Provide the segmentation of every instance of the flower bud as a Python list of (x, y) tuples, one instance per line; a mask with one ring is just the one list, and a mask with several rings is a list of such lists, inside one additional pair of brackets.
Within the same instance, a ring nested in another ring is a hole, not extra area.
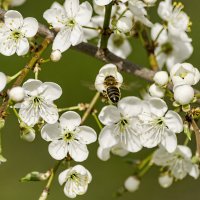
[(162, 88), (155, 84), (152, 84), (149, 89), (149, 92), (152, 97), (154, 97), (163, 98), (165, 94), (165, 89)]
[(130, 31), (132, 29), (133, 25), (132, 19), (127, 17), (123, 17), (119, 19), (116, 25), (118, 30), (122, 32), (122, 33), (126, 33)]
[(42, 173), (34, 171), (35, 172), (31, 172), (29, 173), (24, 177), (20, 179), (21, 182), (36, 181), (43, 181), (48, 179), (51, 174), (51, 171), (47, 171), (46, 173)]
[(18, 86), (19, 87), (15, 87), (11, 89), (8, 93), (9, 96), (11, 100), (16, 101), (14, 102), (19, 102), (23, 100), (25, 95), (24, 89), (22, 87)]
[(126, 189), (127, 190), (130, 192), (134, 192), (139, 189), (140, 181), (137, 177), (133, 176), (128, 177), (125, 181), (124, 186)]
[(26, 141), (29, 142), (33, 142), (35, 138), (36, 134), (35, 135), (35, 130), (31, 127), (28, 126), (22, 122), (21, 122), (20, 126), (21, 134), (21, 138)]
[(161, 71), (157, 72), (154, 76), (153, 81), (154, 79), (155, 83), (161, 86), (166, 85), (168, 83), (169, 77), (167, 72), (165, 71)]
[(194, 97), (194, 89), (189, 85), (178, 85), (180, 86), (176, 86), (174, 89), (174, 98), (179, 104), (184, 105), (189, 104), (192, 100)]
[(0, 72), (0, 93), (3, 89), (4, 90), (5, 87), (7, 83), (7, 79), (6, 75), (2, 72)]
[(158, 179), (158, 181), (161, 186), (161, 187), (166, 188), (167, 188), (172, 185), (173, 181), (173, 177), (172, 177), (167, 174), (163, 174), (165, 175), (161, 175)]
[(53, 62), (56, 62), (60, 60), (62, 56), (61, 51), (57, 50), (56, 50), (52, 51), (52, 52), (50, 57)]

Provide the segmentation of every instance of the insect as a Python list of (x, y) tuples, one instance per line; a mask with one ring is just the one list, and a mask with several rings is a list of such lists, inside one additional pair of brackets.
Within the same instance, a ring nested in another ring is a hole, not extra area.
[(112, 76), (110, 75), (106, 77), (104, 81), (105, 90), (103, 91), (103, 95), (110, 101), (115, 104), (116, 103), (119, 101), (121, 96), (120, 87), (121, 83), (120, 85), (115, 78)]

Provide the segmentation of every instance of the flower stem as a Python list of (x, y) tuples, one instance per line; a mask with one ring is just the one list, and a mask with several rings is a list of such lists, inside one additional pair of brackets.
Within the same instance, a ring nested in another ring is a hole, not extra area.
[(22, 70), (20, 70), (20, 71), (16, 73), (16, 74), (12, 76), (8, 76), (7, 79), (7, 84), (11, 82), (13, 80), (17, 78), (22, 72)]
[(107, 49), (107, 45), (108, 41), (109, 38), (111, 33), (110, 34), (110, 30), (109, 28), (111, 15), (113, 3), (111, 1), (111, 3), (105, 6), (105, 12), (104, 21), (102, 33), (101, 37), (100, 48), (103, 49)]
[(46, 200), (48, 196), (50, 189), (51, 186), (55, 175), (59, 167), (62, 162), (62, 160), (60, 161), (58, 161), (55, 166), (51, 169), (51, 174), (49, 178), (48, 177), (48, 181), (38, 200)]
[(92, 114), (96, 122), (100, 129), (101, 131), (103, 127), (98, 118), (95, 112), (92, 113)]
[(62, 112), (75, 110), (79, 110), (80, 108), (79, 104), (78, 106), (74, 106), (65, 108), (62, 108), (58, 109), (58, 112)]
[(100, 97), (100, 93), (98, 92), (97, 92), (91, 101), (89, 105), (82, 118), (82, 120), (81, 124), (83, 124), (91, 112), (94, 107), (94, 106), (99, 98)]
[(200, 156), (200, 130), (194, 119), (192, 119), (192, 126), (195, 134), (196, 140), (196, 153), (199, 158)]

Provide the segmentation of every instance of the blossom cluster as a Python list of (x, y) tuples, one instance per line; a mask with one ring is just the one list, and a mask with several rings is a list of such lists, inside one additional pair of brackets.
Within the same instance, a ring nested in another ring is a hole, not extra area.
[[(150, 20), (146, 8), (156, 6), (156, 0), (94, 0), (91, 5), (87, 0), (81, 3), (77, 0), (65, 0), (63, 5), (55, 1), (43, 14), (44, 18), (55, 33), (55, 37), (52, 43), (52, 50), (49, 61), (59, 61), (66, 50), (83, 42), (93, 41), (100, 50), (104, 50), (102, 46), (103, 36), (107, 37), (107, 49), (120, 58), (120, 62), (108, 63), (99, 70), (94, 83), (97, 93), (101, 95), (104, 105), (96, 117), (97, 110), (89, 107), (88, 115), (92, 114), (101, 130), (98, 136), (98, 142), (97, 157), (106, 162), (113, 154), (124, 157), (129, 153), (136, 153), (145, 148), (155, 149), (152, 154), (139, 169), (140, 171), (127, 178), (124, 184), (125, 191), (135, 192), (139, 187), (142, 172), (154, 164), (161, 167), (161, 173), (159, 179), (160, 185), (165, 188), (170, 186), (174, 181), (183, 179), (188, 174), (195, 179), (199, 177), (199, 158), (192, 156), (192, 152), (186, 144), (180, 145), (178, 141), (178, 134), (185, 132), (184, 124), (193, 104), (197, 100), (193, 86), (199, 83), (200, 73), (198, 69), (191, 64), (186, 62), (193, 52), (192, 41), (188, 34), (191, 23), (189, 17), (184, 11), (182, 3), (174, 3), (170, 0), (159, 1), (157, 12), (163, 23), (154, 23)], [(21, 71), (11, 77), (0, 71), (0, 93), (3, 98), (8, 98), (8, 107), (12, 108), (18, 120), (22, 139), (31, 142), (35, 140), (37, 128), (43, 140), (49, 143), (48, 151), (52, 158), (61, 162), (72, 160), (79, 163), (85, 161), (89, 155), (87, 146), (97, 140), (97, 133), (93, 128), (83, 125), (84, 119), (73, 108), (67, 109), (59, 109), (55, 102), (60, 98), (63, 92), (61, 86), (53, 82), (43, 82), (38, 79), (37, 62), (34, 67), (35, 79), (31, 78), (23, 82), (22, 86), (15, 86), (5, 92), (6, 85), (21, 75)], [(154, 73), (153, 82), (143, 94), (141, 99), (134, 95), (122, 97), (121, 90), (124, 81), (122, 75), (118, 69), (122, 69), (123, 62), (132, 52), (131, 38), (133, 37), (141, 39), (150, 57), (153, 55), (158, 68)], [(37, 20), (31, 17), (23, 18), (19, 11), (9, 10), (4, 14), (4, 20), (0, 22), (0, 53), (6, 56), (10, 56), (16, 53), (18, 56), (31, 55), (31, 48), (39, 29), (39, 24)], [(74, 166), (70, 166), (59, 174), (58, 179), (60, 185), (64, 185), (64, 192), (67, 197), (72, 198), (85, 193), (92, 178), (91, 174), (83, 165), (78, 164)], [(143, 37), (145, 29), (149, 31), (151, 43), (146, 45)], [(12, 0), (10, 6), (20, 6), (26, 0)], [(0, 120), (0, 131), (4, 124), (4, 116)], [(0, 163), (7, 160), (0, 153)], [(110, 9), (110, 18), (106, 19), (108, 9)], [(194, 131), (194, 128), (189, 127), (190, 131)], [(108, 27), (104, 27), (107, 22)]]

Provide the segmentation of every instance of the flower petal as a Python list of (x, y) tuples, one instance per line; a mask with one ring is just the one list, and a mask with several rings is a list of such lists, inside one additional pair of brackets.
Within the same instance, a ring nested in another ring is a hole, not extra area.
[(5, 38), (4, 40), (0, 42), (0, 50), (1, 54), (5, 55), (6, 56), (10, 56), (14, 54), (16, 52), (17, 48), (17, 44), (15, 40), (9, 38)]
[(88, 144), (92, 143), (96, 141), (97, 137), (95, 130), (87, 126), (80, 126), (77, 128), (78, 132), (76, 133), (76, 137), (81, 143)]
[(103, 161), (108, 161), (106, 160), (110, 159), (110, 150), (112, 149), (108, 148), (103, 148), (100, 146), (99, 145), (97, 152), (97, 154), (98, 158), (102, 160)]
[(76, 24), (72, 30), (71, 36), (70, 37), (70, 41), (73, 46), (77, 45), (83, 41), (83, 31), (82, 27), (77, 24), (77, 26)]
[(67, 50), (71, 45), (70, 39), (71, 33), (71, 29), (69, 28), (64, 27), (66, 28), (61, 29), (57, 34), (53, 42), (53, 44), (52, 49), (55, 50), (60, 50), (58, 51), (63, 52)]
[(58, 177), (58, 181), (60, 185), (62, 185), (66, 182), (67, 178), (69, 175), (68, 175), (71, 169), (70, 167), (69, 169), (67, 169), (61, 172)]
[(7, 83), (7, 78), (5, 74), (1, 72), (0, 73), (0, 92), (4, 89)]
[(46, 82), (44, 83), (43, 83), (41, 87), (44, 88), (43, 93), (41, 94), (42, 98), (43, 96), (46, 100), (53, 101), (57, 99), (61, 97), (60, 96), (62, 95), (62, 89), (58, 84), (51, 82)]
[(28, 53), (29, 49), (29, 43), (27, 39), (28, 38), (22, 38), (18, 40), (16, 53), (17, 53), (18, 56), (22, 56)]
[(69, 154), (72, 158), (73, 160), (77, 162), (81, 162), (87, 159), (89, 152), (86, 145), (76, 141), (74, 141), (70, 143), (69, 148)]
[(4, 16), (4, 21), (7, 27), (12, 30), (19, 29), (23, 24), (23, 18), (21, 14), (17, 11), (13, 10), (10, 10), (6, 12)]
[(58, 29), (59, 29), (65, 26), (64, 22), (66, 19), (66, 14), (64, 8), (59, 3), (55, 2), (54, 2), (51, 7), (51, 8), (45, 11), (43, 15), (44, 19), (50, 24), (51, 24), (53, 28)]
[(88, 24), (92, 16), (92, 7), (90, 3), (86, 1), (87, 2), (84, 2), (80, 5), (79, 10), (76, 16), (75, 20), (79, 25), (84, 26)]
[(60, 138), (61, 132), (60, 128), (59, 123), (54, 123), (56, 124), (48, 124), (44, 125), (41, 131), (41, 136), (44, 140), (49, 141), (58, 140)]
[(164, 134), (162, 139), (161, 142), (162, 146), (170, 153), (174, 152), (176, 150), (177, 144), (177, 138), (175, 134), (176, 133), (174, 133), (168, 129), (165, 129), (165, 134)]
[(39, 112), (37, 107), (34, 107), (33, 102), (30, 100), (25, 100), (25, 101), (21, 103), (21, 106), (19, 111), (19, 115), (23, 122), (24, 122), (29, 126), (33, 126), (38, 122), (40, 117)]
[(23, 25), (21, 29), (22, 32), (24, 33), (25, 37), (31, 37), (35, 36), (38, 30), (39, 24), (38, 26), (38, 22), (35, 18), (31, 17), (28, 17), (24, 19)]
[(81, 118), (79, 114), (73, 111), (70, 111), (63, 113), (60, 118), (59, 120), (62, 128), (65, 129), (69, 130), (70, 131), (74, 131), (76, 127), (78, 127), (79, 126), (81, 122)]
[(140, 102), (142, 102), (139, 98), (132, 96), (128, 96), (130, 97), (126, 97), (122, 99), (118, 102), (118, 107), (121, 113), (125, 116), (131, 117), (136, 116), (141, 112), (142, 108), (142, 103)]
[(64, 7), (66, 11), (68, 18), (74, 18), (76, 16), (79, 9), (79, 0), (65, 0)]
[(148, 101), (149, 103), (149, 107), (152, 113), (159, 117), (165, 116), (164, 115), (166, 112), (168, 108), (167, 105), (164, 100), (157, 98), (152, 98)]
[(51, 102), (48, 101), (48, 102), (43, 99), (41, 106), (40, 104), (40, 109), (39, 111), (40, 115), (47, 123), (52, 124), (56, 123), (59, 117), (58, 113), (58, 109), (57, 109), (56, 105), (55, 105)]
[(23, 86), (22, 86), (26, 93), (30, 94), (31, 93), (38, 89), (42, 84), (43, 83), (39, 80), (31, 79), (29, 79), (25, 82), (24, 82)]
[(103, 108), (99, 114), (99, 116), (98, 116), (100, 121), (105, 125), (111, 125), (120, 121), (120, 113), (117, 107), (112, 105), (107, 106), (103, 107)]
[(61, 140), (55, 140), (51, 142), (48, 147), (49, 154), (55, 159), (57, 160), (61, 160), (65, 158), (67, 156), (68, 150), (68, 145), (65, 141)]
[(113, 126), (105, 126), (101, 131), (98, 139), (99, 141), (100, 146), (103, 148), (110, 148), (117, 144), (119, 142), (117, 138), (115, 137), (113, 132), (115, 129), (115, 127)]
[(168, 128), (175, 133), (179, 133), (183, 131), (183, 122), (181, 118), (178, 113), (175, 112), (170, 110), (170, 111), (167, 112), (165, 116), (164, 121)]

